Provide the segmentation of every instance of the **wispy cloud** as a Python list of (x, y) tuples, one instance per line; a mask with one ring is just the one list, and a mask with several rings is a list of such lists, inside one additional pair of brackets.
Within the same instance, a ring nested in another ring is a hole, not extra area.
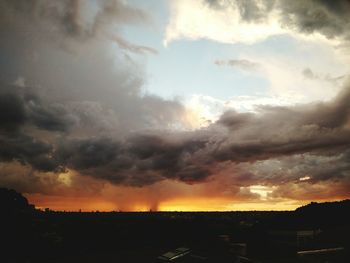
[(335, 84), (339, 81), (343, 80), (348, 76), (344, 75), (343, 75), (335, 77), (331, 76), (328, 74), (324, 74), (316, 73), (309, 68), (306, 68), (302, 70), (302, 75), (303, 75), (305, 79), (314, 80), (319, 80), (329, 82)]
[(261, 64), (245, 59), (232, 59), (228, 60), (218, 60), (214, 61), (215, 64), (219, 66), (228, 66), (230, 67), (239, 69), (244, 71), (253, 72), (260, 70), (262, 68)]

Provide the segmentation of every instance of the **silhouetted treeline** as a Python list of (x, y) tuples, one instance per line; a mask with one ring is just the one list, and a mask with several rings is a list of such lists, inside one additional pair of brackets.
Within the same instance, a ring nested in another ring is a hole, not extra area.
[[(252, 211), (248, 212), (71, 212), (40, 211), (34, 209), (22, 195), (12, 190), (0, 189), (0, 202), (2, 211), (0, 226), (0, 246), (2, 250), (0, 257), (0, 262), (141, 262), (154, 262), (155, 258), (167, 251), (179, 247), (187, 247), (213, 257), (227, 253), (230, 249), (230, 244), (220, 237), (225, 236), (232, 242), (248, 244), (248, 256), (256, 259), (260, 262), (284, 262), (283, 258), (288, 257), (289, 262), (299, 262), (296, 256), (297, 245), (294, 241), (293, 236), (298, 230), (311, 230), (319, 233), (305, 248), (333, 246), (341, 246), (346, 248), (345, 259), (349, 259), (348, 255), (350, 240), (349, 200), (335, 203), (311, 204), (300, 208), (295, 211), (273, 212)], [(287, 233), (290, 240), (285, 241), (285, 236), (271, 236), (271, 233)]]
[(12, 190), (4, 188), (0, 188), (0, 208), (4, 213), (15, 212), (21, 212), (30, 211), (34, 210), (34, 206), (29, 204), (27, 199), (22, 195), (14, 190)]

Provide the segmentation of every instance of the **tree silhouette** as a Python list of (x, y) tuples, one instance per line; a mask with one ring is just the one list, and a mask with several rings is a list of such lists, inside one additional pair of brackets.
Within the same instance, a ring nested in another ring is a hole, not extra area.
[(5, 212), (20, 212), (33, 210), (33, 206), (29, 204), (27, 199), (21, 194), (13, 190), (5, 188), (0, 188), (0, 209)]

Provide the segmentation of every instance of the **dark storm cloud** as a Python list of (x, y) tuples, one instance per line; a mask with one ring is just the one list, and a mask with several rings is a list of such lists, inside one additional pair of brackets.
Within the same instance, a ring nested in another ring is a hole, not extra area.
[(23, 101), (19, 97), (14, 94), (7, 93), (3, 94), (0, 93), (0, 128), (6, 130), (12, 131), (13, 130), (17, 130), (19, 126), (21, 126), (26, 120), (26, 114), (24, 105)]
[(21, 133), (15, 133), (17, 134), (5, 135), (0, 135), (0, 142), (1, 146), (0, 153), (0, 161), (5, 162), (17, 161), (23, 164), (27, 164), (31, 165), (35, 169), (41, 171), (56, 171), (60, 170), (59, 165), (52, 157), (53, 148), (51, 144), (41, 141), (37, 139)]
[[(94, 1), (8, 1), (4, 1), (0, 10), (2, 34), (3, 41), (0, 42), (0, 66), (3, 72), (0, 76), (0, 80), (6, 83), (13, 83), (20, 75), (26, 84), (35, 87), (35, 92), (40, 100), (23, 101), (26, 105), (26, 110), (30, 112), (31, 123), (41, 129), (65, 132), (69, 131), (71, 127), (77, 124), (80, 128), (79, 132), (92, 134), (93, 132), (116, 133), (121, 136), (144, 127), (159, 128), (172, 124), (178, 120), (182, 123), (181, 116), (185, 114), (184, 108), (179, 102), (167, 100), (154, 96), (141, 94), (144, 84), (143, 69), (133, 61), (125, 52), (130, 51), (137, 54), (156, 53), (152, 48), (131, 43), (120, 36), (119, 30), (123, 25), (138, 24), (147, 25), (150, 19), (145, 12), (127, 5), (121, 1), (97, 1), (95, 6)], [(82, 29), (70, 31), (65, 28), (73, 27), (71, 18), (66, 16), (78, 19), (77, 26)], [(114, 45), (117, 38), (119, 48)]]
[(279, 157), (272, 159), (258, 161), (252, 164), (242, 163), (238, 165), (237, 174), (239, 175), (248, 169), (251, 171), (249, 177), (245, 179), (245, 184), (251, 185), (258, 184), (276, 185), (277, 182), (296, 184), (304, 182), (315, 184), (322, 182), (332, 181), (339, 182), (350, 182), (350, 175), (349, 152), (347, 149), (328, 149), (327, 151), (306, 153), (300, 154), (279, 156)]
[[(229, 132), (224, 144), (218, 146), (214, 155), (220, 160), (230, 160), (238, 162), (245, 161), (253, 161), (259, 159), (266, 159), (283, 155), (288, 155), (320, 150), (327, 149), (346, 149), (350, 143), (350, 132), (347, 126), (349, 121), (350, 111), (349, 98), (350, 100), (350, 89), (347, 88), (331, 102), (304, 106), (289, 107), (261, 107), (261, 113), (254, 116), (244, 116), (247, 114), (232, 114), (227, 116), (223, 115), (222, 119), (219, 121), (229, 128)], [(241, 126), (242, 121), (247, 123)]]
[(218, 123), (231, 128), (231, 129), (235, 129), (245, 125), (249, 122), (254, 118), (254, 115), (250, 113), (239, 113), (233, 110), (231, 110), (224, 113), (223, 113), (218, 121)]
[(36, 125), (38, 128), (53, 131), (68, 131), (69, 127), (73, 125), (75, 120), (73, 116), (69, 116), (64, 106), (60, 104), (52, 105), (48, 107), (44, 107), (41, 105), (36, 105), (30, 102), (28, 107), (30, 112), (29, 115), (34, 125)]
[[(205, 142), (195, 139), (190, 138), (186, 139), (175, 139), (168, 136), (152, 134), (153, 135), (143, 135), (141, 134), (130, 137), (124, 141), (116, 141), (109, 138), (93, 138), (67, 141), (60, 144), (55, 154), (55, 158), (61, 162), (66, 167), (79, 171), (83, 174), (110, 181), (117, 184), (137, 185), (140, 186), (153, 183), (166, 178), (180, 180), (186, 182), (197, 182), (202, 180), (208, 176), (208, 171), (197, 166), (190, 160), (189, 156), (202, 147)], [(175, 137), (180, 136), (177, 133)], [(183, 134), (185, 138), (187, 134)]]
[(248, 22), (263, 22), (266, 18), (266, 14), (270, 12), (273, 8), (276, 0), (266, 0), (262, 1), (250, 0), (233, 0), (229, 1), (211, 0), (205, 0), (211, 8), (220, 9), (224, 9), (233, 6), (237, 7), (239, 11), (242, 18), (243, 19)]
[(259, 4), (254, 0), (237, 0), (237, 4), (239, 8), (240, 12), (241, 15), (243, 19), (249, 22), (254, 21), (258, 21), (262, 22), (262, 20), (264, 20), (266, 13), (270, 12), (272, 10), (275, 0), (266, 0), (263, 5)]
[[(304, 154), (306, 155), (289, 158), (281, 159), (278, 166), (283, 169), (269, 169), (265, 171), (270, 173), (268, 175), (261, 174), (258, 176), (265, 176), (267, 183), (273, 183), (273, 177), (276, 180), (283, 180), (284, 184), (278, 186), (273, 193), (271, 197), (280, 197), (298, 199), (319, 199), (332, 197), (333, 198), (345, 198), (349, 196), (350, 176), (350, 166), (349, 151), (347, 148), (344, 152), (336, 151), (331, 151), (321, 156)], [(285, 175), (286, 173), (290, 175), (289, 177)]]
[(350, 97), (350, 87), (348, 86), (342, 90), (334, 100), (328, 103), (319, 103), (306, 108), (306, 112), (303, 116), (302, 121), (304, 125), (316, 124), (319, 128), (341, 129), (345, 132), (349, 131), (345, 126), (349, 123), (350, 109), (350, 103), (349, 105)]
[(206, 177), (209, 174), (205, 171), (200, 169), (201, 164), (195, 165), (195, 159), (192, 159), (190, 156), (205, 146), (206, 140), (201, 139), (190, 134), (184, 133), (177, 133), (179, 134), (159, 135), (139, 135), (130, 139), (128, 142), (128, 151), (140, 161), (140, 165), (138, 165), (138, 169), (143, 170), (152, 170), (160, 172), (164, 177), (168, 178), (179, 179), (183, 181), (192, 181), (195, 177), (199, 181)]
[[(291, 107), (262, 107), (257, 114), (238, 113), (232, 111), (224, 113), (218, 121), (202, 131), (161, 133), (155, 131), (144, 134), (140, 133), (121, 139), (109, 137), (93, 137), (82, 139), (72, 139), (64, 138), (51, 145), (22, 134), (1, 137), (3, 147), (1, 153), (2, 162), (15, 160), (30, 165), (35, 169), (43, 171), (55, 171), (67, 169), (73, 169), (81, 174), (123, 185), (143, 186), (167, 179), (179, 180), (188, 183), (196, 183), (206, 181), (208, 177), (224, 168), (221, 164), (235, 165), (239, 168), (246, 167), (242, 171), (238, 171), (234, 180), (240, 180), (238, 175), (244, 173), (244, 180), (235, 184), (259, 183), (278, 184), (284, 181), (293, 182), (309, 173), (314, 183), (332, 180), (348, 180), (350, 169), (348, 162), (350, 141), (349, 120), (350, 114), (349, 89), (347, 88), (331, 102)], [(273, 170), (273, 166), (269, 161), (278, 161), (280, 168), (289, 173), (281, 175), (279, 169)], [(288, 166), (292, 159), (285, 158), (296, 158), (295, 167), (304, 167), (300, 169)], [(309, 154), (308, 158), (297, 159), (299, 155)], [(250, 172), (250, 176), (246, 176), (248, 169), (256, 169)], [(331, 160), (326, 156), (330, 154), (335, 157)], [(334, 164), (334, 168), (328, 167), (330, 163)], [(262, 163), (266, 162), (265, 169)]]
[(114, 142), (110, 139), (106, 138), (102, 138), (98, 139), (92, 138), (93, 139), (78, 140), (70, 141), (63, 144), (59, 149), (59, 159), (64, 163), (77, 170), (83, 170), (88, 169), (92, 167), (102, 166), (106, 165), (111, 162), (117, 157), (119, 150), (119, 144)]
[(349, 11), (350, 13), (350, 2), (346, 0), (337, 0), (333, 1), (329, 0), (297, 1), (290, 1), (284, 0), (276, 3), (283, 12), (282, 24), (288, 27), (295, 27), (299, 30), (304, 33), (310, 34), (315, 32), (319, 32), (328, 38), (343, 37), (349, 40), (350, 34), (349, 28), (350, 24)]
[(260, 23), (264, 21), (272, 11), (277, 11), (280, 15), (280, 22), (283, 27), (298, 31), (306, 34), (319, 33), (330, 39), (337, 37), (350, 40), (350, 15), (350, 2), (347, 0), (312, 0), (308, 1), (300, 0), (291, 1), (287, 0), (265, 0), (261, 1), (251, 0), (246, 1), (242, 0), (221, 1), (215, 0), (206, 0), (211, 8), (226, 8), (234, 5), (239, 11), (242, 19), (248, 22)]
[[(40, 100), (20, 98), (25, 105), (25, 113), (31, 115), (23, 117), (40, 129), (65, 132), (69, 131), (72, 126), (79, 124), (80, 133), (89, 133), (98, 132), (123, 134), (146, 127), (153, 128), (160, 128), (174, 123), (176, 119), (180, 120), (185, 111), (180, 102), (165, 100), (156, 96), (140, 95), (144, 81), (140, 67), (123, 53), (127, 51), (143, 54), (156, 52), (152, 48), (136, 45), (125, 40), (118, 33), (120, 27), (125, 24), (147, 24), (150, 18), (144, 11), (131, 7), (120, 1), (97, 1), (95, 6), (94, 1), (22, 1), (16, 0), (0, 2), (3, 7), (0, 11), (1, 16), (2, 40), (0, 44), (0, 66), (5, 74), (0, 74), (0, 79), (6, 83), (11, 83), (21, 75), (26, 84), (36, 87), (35, 92)], [(112, 45), (117, 38), (121, 49), (115, 48), (112, 53)], [(74, 28), (73, 21), (80, 28), (75, 30), (69, 30), (66, 28)], [(85, 41), (69, 41), (73, 39), (77, 40), (84, 39)]]
[[(166, 100), (156, 96), (140, 94), (144, 80), (138, 65), (122, 52), (127, 50), (137, 53), (155, 53), (154, 49), (129, 43), (118, 34), (119, 27), (125, 24), (147, 24), (150, 18), (143, 11), (131, 7), (120, 1), (97, 1), (95, 6), (93, 1), (3, 1), (0, 8), (2, 37), (4, 41), (0, 42), (0, 66), (2, 70), (1, 80), (5, 83), (17, 83), (18, 85), (0, 85), (0, 94), (2, 114), (0, 119), (1, 135), (1, 162), (11, 163), (18, 162), (39, 171), (55, 172), (70, 168), (83, 174), (110, 181), (116, 184), (144, 185), (163, 179), (158, 173), (165, 170), (166, 163), (175, 160), (182, 150), (177, 150), (173, 153), (159, 153), (149, 158), (140, 158), (133, 148), (137, 148), (133, 137), (128, 139), (128, 134), (140, 130), (158, 130), (175, 126), (183, 128), (186, 110), (177, 100)], [(120, 48), (111, 45), (117, 40)]]
[[(117, 184), (136, 185), (140, 186), (153, 183), (165, 179), (174, 179), (189, 183), (201, 182), (206, 180), (214, 171), (219, 172), (221, 163), (240, 165), (246, 163), (252, 164), (272, 160), (283, 160), (278, 162), (283, 171), (290, 171), (286, 179), (285, 175), (278, 176), (271, 171), (270, 177), (263, 173), (264, 169), (262, 165), (257, 165), (257, 171), (251, 173), (247, 181), (257, 183), (262, 182), (269, 183), (294, 180), (303, 177), (306, 173), (312, 175), (315, 182), (349, 177), (348, 155), (347, 151), (350, 145), (350, 132), (348, 126), (350, 114), (349, 96), (350, 92), (347, 88), (331, 102), (311, 105), (290, 107), (263, 107), (258, 114), (247, 113), (227, 112), (215, 123), (203, 131), (158, 133), (154, 132), (147, 134), (137, 134), (128, 137), (124, 140), (117, 140), (110, 138), (90, 138), (78, 140), (68, 140), (59, 145), (54, 154), (54, 159), (59, 161), (62, 166), (76, 170), (83, 174), (110, 181)], [(304, 169), (288, 168), (282, 158), (293, 158), (304, 154), (310, 154), (309, 161), (301, 159), (297, 162)], [(336, 168), (332, 169), (321, 169), (313, 162), (318, 161), (326, 166), (326, 157), (329, 153), (339, 157), (332, 160)]]
[(157, 54), (156, 50), (150, 47), (137, 45), (131, 43), (122, 37), (119, 33), (119, 29), (121, 25), (149, 25), (152, 23), (151, 18), (145, 11), (130, 6), (123, 1), (119, 0), (86, 1), (78, 0), (64, 0), (60, 1), (38, 0), (4, 0), (0, 2), (0, 28), (5, 39), (3, 46), (10, 42), (15, 41), (13, 49), (22, 41), (26, 44), (20, 51), (33, 52), (35, 48), (43, 45), (43, 42), (48, 42), (70, 52), (79, 50), (78, 45), (97, 39), (108, 39), (117, 43), (119, 47), (127, 52), (132, 52), (140, 54)]
[(49, 104), (43, 101), (38, 95), (33, 92), (31, 92), (29, 87), (23, 88), (16, 86), (2, 84), (0, 91), (0, 129), (4, 130), (13, 131), (20, 129), (23, 125), (28, 124), (34, 125), (40, 129), (51, 131), (66, 131), (74, 124), (75, 120), (74, 116), (69, 113), (63, 104)]
[(0, 3), (2, 18), (2, 22), (14, 23), (13, 19), (19, 19), (22, 23), (21, 18), (30, 20), (30, 23), (45, 25), (49, 30), (56, 34), (60, 33), (69, 37), (84, 39), (92, 37), (104, 30), (106, 26), (108, 26), (114, 23), (118, 24), (122, 23), (139, 24), (149, 20), (150, 19), (146, 13), (141, 10), (130, 7), (118, 0), (108, 0), (96, 1), (94, 5), (92, 2), (76, 0), (51, 1), (45, 0), (4, 0)]

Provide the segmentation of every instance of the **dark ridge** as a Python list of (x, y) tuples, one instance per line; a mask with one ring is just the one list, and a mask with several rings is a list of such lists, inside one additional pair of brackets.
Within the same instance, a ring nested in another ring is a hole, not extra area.
[(345, 209), (350, 209), (350, 200), (348, 199), (346, 200), (330, 202), (316, 203), (318, 202), (312, 202), (304, 206), (302, 206), (296, 209), (295, 211), (299, 213), (310, 213), (319, 212), (327, 210), (329, 212), (336, 212)]
[(349, 224), (350, 220), (350, 200), (342, 200), (344, 201), (327, 202), (321, 203), (311, 202), (310, 204), (300, 207), (295, 210), (296, 217), (306, 226), (310, 226), (315, 225), (321, 228), (327, 228), (334, 225), (340, 226)]

